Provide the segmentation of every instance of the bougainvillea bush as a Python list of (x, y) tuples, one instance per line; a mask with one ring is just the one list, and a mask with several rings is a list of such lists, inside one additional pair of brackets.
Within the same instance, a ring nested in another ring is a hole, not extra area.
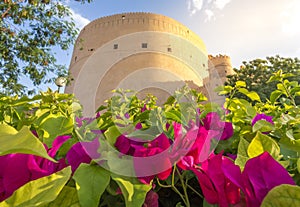
[[(223, 106), (208, 102), (204, 96), (191, 89), (183, 88), (177, 91), (161, 106), (157, 106), (155, 97), (149, 96), (141, 101), (133, 92), (120, 90), (115, 91), (115, 95), (96, 111), (94, 117), (82, 117), (80, 104), (71, 95), (48, 91), (32, 98), (0, 96), (0, 206), (84, 206), (89, 207), (98, 206), (117, 207), (122, 206), (131, 207), (218, 206), (300, 206), (300, 110), (294, 99), (300, 95), (300, 87), (297, 82), (291, 82), (285, 79), (291, 75), (279, 71), (270, 78), (269, 82), (277, 81), (277, 88), (266, 102), (262, 102), (257, 93), (247, 90), (244, 81), (238, 81), (235, 86), (218, 87), (219, 94), (228, 96)], [(241, 93), (247, 96), (251, 101), (235, 98), (235, 93)]]

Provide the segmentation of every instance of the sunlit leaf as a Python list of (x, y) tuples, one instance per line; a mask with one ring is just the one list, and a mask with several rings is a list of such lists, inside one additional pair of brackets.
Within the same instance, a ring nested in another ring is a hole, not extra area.
[(76, 171), (73, 177), (76, 182), (76, 187), (78, 191), (78, 195), (80, 203), (82, 207), (97, 207), (99, 203), (101, 195), (102, 195), (110, 181), (110, 174), (109, 172), (98, 165), (91, 165), (83, 163), (82, 163)]
[(268, 193), (264, 199), (261, 205), (261, 207), (274, 207), (293, 206), (300, 206), (300, 187), (298, 186), (289, 185), (285, 184), (282, 184), (282, 185), (275, 187), (270, 191)]
[(43, 177), (33, 181), (31, 181), (24, 185), (14, 192), (12, 196), (0, 203), (0, 207), (22, 207), (37, 206), (41, 205), (46, 204), (56, 199), (59, 194), (69, 179), (71, 174), (71, 167), (67, 167), (60, 171), (49, 176)]
[(271, 156), (275, 159), (279, 159), (280, 149), (277, 143), (270, 137), (259, 132), (257, 132), (257, 133), (253, 140), (250, 143), (247, 152), (250, 158), (256, 157), (264, 152), (269, 152)]
[(45, 205), (40, 206), (42, 207), (81, 207), (78, 198), (77, 191), (74, 187), (64, 186), (63, 188), (55, 200)]
[(52, 147), (52, 143), (55, 138), (60, 135), (64, 135), (72, 133), (74, 126), (74, 122), (72, 118), (70, 117), (63, 117), (65, 116), (50, 114), (52, 115), (47, 116), (40, 124), (38, 131), (39, 137), (43, 138), (43, 142), (49, 147)]
[(127, 207), (135, 207), (140, 206), (144, 203), (147, 192), (151, 189), (152, 186), (141, 183), (137, 178), (131, 177), (126, 177), (112, 174), (112, 179), (117, 182), (117, 183), (121, 189), (123, 195), (125, 200), (126, 206)]
[(0, 155), (4, 155), (14, 153), (18, 153), (31, 154), (46, 158), (47, 159), (55, 162), (55, 160), (48, 155), (46, 150), (44, 146), (32, 133), (27, 126), (24, 126), (19, 132), (12, 127), (7, 125), (0, 124)]

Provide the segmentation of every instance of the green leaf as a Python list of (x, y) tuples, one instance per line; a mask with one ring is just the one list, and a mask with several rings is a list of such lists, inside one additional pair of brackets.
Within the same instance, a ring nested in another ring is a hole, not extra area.
[(117, 183), (121, 189), (123, 195), (125, 200), (126, 206), (127, 207), (135, 207), (140, 206), (144, 203), (147, 192), (151, 189), (152, 185), (147, 185), (140, 182), (137, 178), (131, 177), (126, 177), (113, 174), (111, 175), (112, 179), (117, 182)]
[(236, 81), (235, 86), (238, 88), (244, 87), (245, 89), (246, 86), (246, 82), (244, 81)]
[(270, 191), (268, 193), (265, 197), (261, 205), (261, 207), (273, 207), (292, 206), (300, 206), (300, 187), (286, 184), (282, 184), (282, 185), (275, 187)]
[(241, 169), (243, 169), (245, 165), (249, 158), (247, 152), (247, 148), (248, 150), (249, 143), (246, 139), (242, 138), (240, 138), (240, 141), (238, 147), (237, 157), (235, 161), (235, 164), (240, 166)]
[(176, 110), (171, 110), (167, 112), (165, 112), (165, 116), (166, 118), (182, 124), (187, 125), (187, 120), (186, 122), (185, 118), (181, 112)]
[(114, 126), (109, 127), (104, 133), (105, 136), (108, 142), (111, 146), (115, 146), (114, 145), (117, 139), (122, 133), (120, 130), (120, 128), (114, 125)]
[(75, 188), (67, 186), (64, 186), (62, 190), (59, 194), (55, 200), (45, 205), (41, 206), (42, 207), (77, 207), (81, 207), (78, 198), (77, 191)]
[(279, 143), (287, 148), (287, 149), (292, 150), (298, 152), (300, 152), (300, 140), (293, 140), (287, 137), (288, 136), (284, 136), (280, 139)]
[(252, 129), (253, 131), (254, 132), (258, 131), (265, 132), (269, 132), (275, 129), (275, 126), (271, 123), (265, 120), (258, 120), (254, 125)]
[(297, 169), (300, 174), (300, 158), (298, 158), (297, 163)]
[(256, 101), (261, 102), (260, 98), (258, 94), (256, 92), (252, 91), (251, 92), (244, 88), (239, 88), (238, 91), (243, 94), (245, 95), (253, 101)]
[(277, 143), (276, 141), (275, 141), (270, 137), (259, 132), (258, 131), (256, 135), (249, 145), (248, 149), (247, 151), (250, 158), (252, 158), (258, 156), (264, 152), (266, 151), (269, 152), (272, 157), (277, 160), (280, 158), (280, 148)]
[(272, 104), (273, 103), (274, 104), (277, 99), (283, 94), (283, 92), (279, 90), (276, 90), (272, 92), (270, 96), (270, 100)]
[(45, 177), (43, 177), (33, 181), (27, 183), (14, 192), (12, 196), (0, 203), (0, 207), (20, 207), (37, 206), (41, 205), (46, 204), (56, 199), (59, 194), (69, 179), (71, 175), (71, 167), (67, 167), (62, 170), (58, 172)]
[(135, 137), (141, 140), (143, 140), (150, 141), (154, 139), (161, 134), (161, 133), (158, 127), (156, 126), (152, 126), (147, 129), (141, 130), (137, 130), (127, 135), (127, 137)]
[(47, 116), (41, 123), (39, 127), (38, 132), (39, 136), (43, 138), (43, 142), (49, 147), (50, 147), (51, 149), (53, 140), (58, 136), (72, 133), (74, 126), (74, 122), (72, 118), (70, 117), (66, 117), (58, 115), (50, 114), (52, 115)]
[(7, 125), (1, 124), (0, 125), (0, 156), (13, 153), (18, 153), (31, 154), (39, 156), (45, 158), (54, 162), (56, 162), (55, 160), (48, 155), (46, 150), (44, 146), (32, 133), (27, 126), (24, 126), (19, 132), (12, 127)]
[(75, 172), (73, 177), (76, 182), (76, 187), (78, 191), (78, 195), (81, 206), (85, 207), (93, 207), (93, 206), (97, 207), (99, 203), (101, 195), (102, 195), (108, 185), (110, 181), (110, 173), (106, 170), (98, 165), (91, 165), (83, 163), (79, 166), (79, 167)]

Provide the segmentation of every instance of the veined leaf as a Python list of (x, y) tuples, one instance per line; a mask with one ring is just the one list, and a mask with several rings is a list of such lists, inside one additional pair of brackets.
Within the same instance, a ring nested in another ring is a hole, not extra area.
[(244, 81), (236, 81), (235, 86), (238, 88), (242, 87), (246, 87), (246, 82)]
[(45, 177), (40, 178), (36, 180), (31, 181), (27, 183), (14, 192), (12, 196), (0, 203), (0, 207), (19, 207), (38, 206), (46, 204), (56, 199), (59, 194), (69, 179), (71, 175), (71, 167), (67, 167), (62, 170), (58, 172)]
[(64, 135), (72, 133), (74, 126), (74, 122), (72, 118), (70, 117), (67, 118), (63, 116), (50, 114), (52, 115), (47, 116), (41, 123), (39, 127), (38, 132), (39, 136), (43, 138), (43, 142), (50, 148), (52, 147), (52, 143), (53, 141), (57, 136)]
[(106, 170), (98, 165), (91, 165), (83, 163), (82, 163), (76, 171), (73, 177), (76, 182), (76, 186), (78, 193), (79, 201), (82, 207), (97, 207), (99, 203), (101, 195), (102, 195), (108, 185), (110, 181), (110, 173)]
[(144, 203), (147, 192), (150, 190), (152, 186), (141, 183), (137, 178), (120, 176), (113, 174), (112, 175), (112, 179), (117, 182), (117, 183), (121, 189), (126, 205), (126, 207), (135, 207), (140, 206)]
[(0, 156), (3, 155), (14, 153), (32, 154), (35, 155), (45, 158), (54, 162), (56, 162), (55, 160), (48, 155), (46, 150), (44, 146), (32, 133), (27, 126), (24, 126), (19, 132), (12, 127), (7, 125), (1, 124), (0, 125)]
[(256, 157), (266, 151), (269, 152), (272, 157), (277, 160), (280, 158), (280, 149), (276, 141), (275, 141), (270, 137), (259, 132), (258, 131), (256, 135), (249, 145), (248, 149), (247, 151), (250, 158)]
[(257, 101), (261, 102), (259, 95), (255, 92), (253, 91), (249, 91), (245, 88), (240, 88), (237, 90), (241, 93), (245, 95), (253, 101)]
[(283, 94), (283, 92), (279, 90), (276, 90), (272, 92), (270, 96), (270, 100), (272, 104), (273, 103)]
[(261, 205), (261, 207), (273, 207), (292, 206), (300, 206), (300, 187), (286, 184), (282, 184), (282, 185), (275, 187), (270, 191), (268, 193), (265, 197)]
[(238, 146), (238, 150), (237, 157), (235, 161), (235, 164), (240, 166), (241, 169), (243, 169), (246, 163), (249, 158), (247, 152), (247, 148), (248, 150), (249, 143), (246, 139), (242, 138), (241, 138)]
[(75, 188), (67, 186), (64, 186), (62, 190), (55, 200), (45, 205), (40, 206), (43, 207), (66, 207), (81, 207), (78, 198), (77, 191)]
[(275, 129), (273, 128), (275, 128), (273, 124), (265, 120), (258, 120), (254, 125), (252, 131), (253, 129), (253, 132), (259, 131), (264, 132), (269, 132), (273, 130)]

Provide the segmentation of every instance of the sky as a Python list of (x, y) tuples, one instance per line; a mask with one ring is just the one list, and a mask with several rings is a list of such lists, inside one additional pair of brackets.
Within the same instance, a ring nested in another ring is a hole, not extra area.
[[(104, 16), (127, 12), (150, 12), (164, 15), (173, 18), (186, 26), (197, 34), (205, 43), (208, 53), (214, 55), (221, 54), (230, 56), (232, 61), (233, 67), (239, 68), (243, 61), (249, 61), (258, 58), (264, 59), (269, 56), (279, 55), (285, 57), (300, 57), (300, 0), (205, 0), (102, 0), (94, 0), (93, 3), (85, 4), (78, 3), (73, 0), (66, 0), (66, 4), (68, 4), (72, 10), (74, 19), (78, 27), (82, 28), (91, 21)], [(72, 54), (72, 49), (65, 59), (66, 65), (68, 65)]]
[[(90, 22), (101, 17), (120, 13), (133, 12), (149, 12), (164, 15), (172, 18), (183, 24), (196, 33), (204, 42), (207, 48), (208, 54), (216, 55), (220, 54), (230, 56), (233, 67), (238, 68), (241, 66), (243, 61), (250, 61), (258, 58), (263, 59), (269, 56), (279, 55), (283, 57), (300, 57), (300, 0), (95, 0), (91, 3), (82, 4), (72, 0), (65, 0), (65, 2), (71, 9), (77, 27), (81, 29)], [(57, 56), (59, 63), (69, 66), (73, 48), (71, 48), (67, 51)], [(58, 88), (54, 84), (46, 86), (55, 89)], [(45, 86), (40, 89), (44, 90)]]

